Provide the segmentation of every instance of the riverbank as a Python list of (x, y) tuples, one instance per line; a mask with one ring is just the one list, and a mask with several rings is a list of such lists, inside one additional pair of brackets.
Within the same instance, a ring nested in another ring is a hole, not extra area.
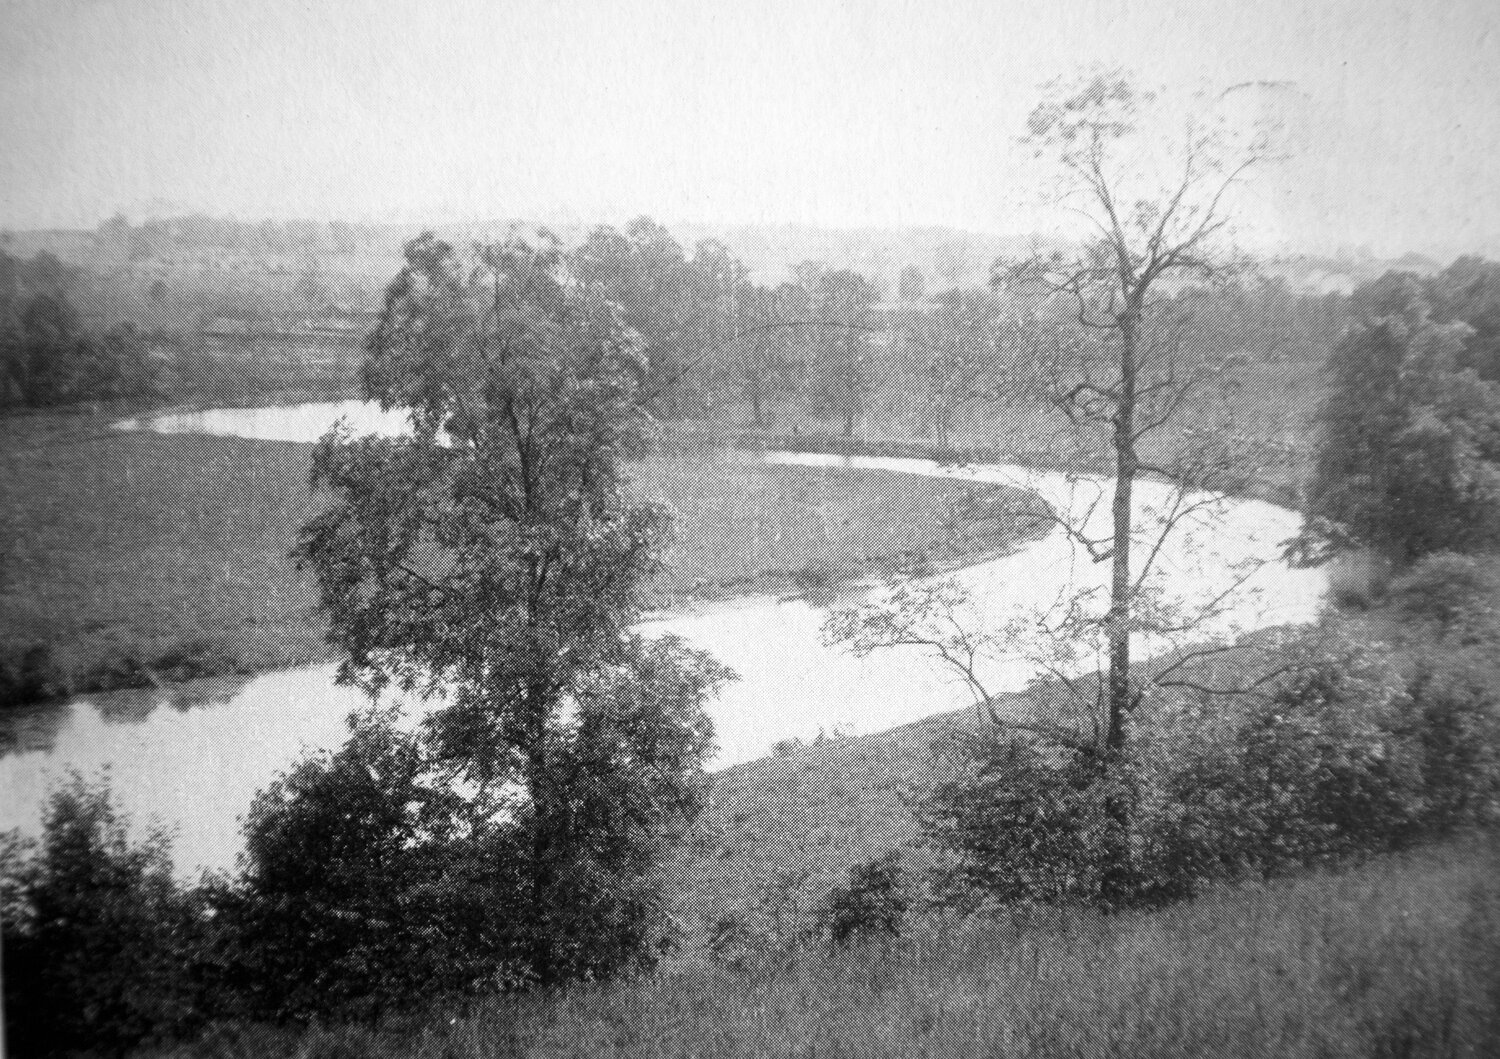
[[(287, 557), (299, 529), (321, 503), (307, 488), (311, 446), (290, 442), (114, 431), (115, 415), (80, 413), (0, 418), (0, 515), (6, 546), (0, 592), (0, 659), (9, 659), (12, 698), (144, 686), (205, 676), (254, 673), (328, 659), (314, 585)], [(689, 451), (678, 445), (631, 468), (641, 494), (668, 504), (677, 514), (677, 536), (668, 553), (669, 572), (656, 587), (656, 610), (669, 612), (749, 596), (827, 594), (899, 568), (936, 569), (976, 562), (1011, 549), (1022, 537), (1013, 523), (956, 526), (952, 508), (972, 496), (1005, 502), (1025, 500), (1023, 491), (838, 468), (771, 467), (721, 448)]]
[[(687, 422), (668, 424), (664, 430), (667, 445), (713, 445), (754, 453), (777, 451), (909, 459), (925, 459), (956, 466), (987, 464), (1014, 464), (1041, 471), (1055, 471), (1079, 475), (1113, 476), (1114, 466), (1102, 452), (1085, 453), (1044, 442), (1043, 432), (1036, 431), (1034, 422), (1017, 417), (1018, 428), (1004, 446), (969, 438), (957, 438), (945, 444), (902, 434), (898, 430), (872, 429), (852, 437), (823, 428), (789, 432), (744, 426)], [(1298, 511), (1303, 503), (1301, 484), (1306, 471), (1306, 454), (1286, 453), (1280, 458), (1247, 468), (1222, 493), (1231, 498), (1260, 500)]]

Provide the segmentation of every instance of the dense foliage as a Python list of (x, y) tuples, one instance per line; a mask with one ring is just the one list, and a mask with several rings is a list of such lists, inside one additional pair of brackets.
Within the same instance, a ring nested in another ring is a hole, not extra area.
[(259, 795), (246, 825), (245, 867), (239, 884), (221, 895), (221, 916), (233, 933), (233, 1001), (244, 1013), (271, 1020), (305, 1019), (333, 1013), (370, 1018), (419, 996), (456, 997), (515, 986), (524, 972), (515, 959), (522, 922), (519, 877), (507, 831), (495, 822), (496, 805), (483, 799), (463, 798), (447, 785), (432, 782), (433, 770), (420, 740), (393, 727), (390, 718), (373, 713), (356, 721), (347, 743), (337, 753), (305, 760)]
[[(1280, 876), (1391, 850), (1462, 827), (1493, 822), (1500, 807), (1500, 672), (1492, 657), (1500, 641), (1492, 591), (1452, 593), (1454, 580), (1477, 583), (1480, 573), (1449, 558), (1421, 566), (1399, 584), (1392, 631), (1373, 635), (1389, 618), (1330, 619), (1307, 629), (1254, 637), (1231, 665), (1274, 663), (1276, 676), (1251, 692), (1227, 696), (1180, 688), (1154, 691), (1134, 714), (1127, 767), (1104, 770), (1092, 749), (1001, 728), (959, 729), (944, 746), (949, 775), (920, 801), (919, 816), (942, 858), (932, 877), (934, 899), (961, 908), (1017, 902), (1115, 907), (1181, 900), (1218, 881)], [(1110, 805), (1128, 805), (1128, 886), (1112, 889), (1099, 835), (1110, 826)], [(1222, 681), (1201, 669), (1193, 682), (1209, 689)]]
[(316, 450), (312, 480), (336, 501), (306, 527), (299, 554), (316, 575), (335, 644), (349, 653), (341, 678), (432, 698), (421, 732), (435, 770), (475, 785), (477, 803), (465, 810), (503, 819), (492, 855), (518, 878), (504, 906), (513, 910), (513, 936), (506, 949), (516, 979), (549, 984), (651, 962), (665, 921), (651, 878), (668, 846), (699, 808), (711, 729), (700, 706), (729, 675), (710, 659), (668, 638), (649, 642), (633, 633), (667, 526), (663, 510), (630, 501), (622, 490), (620, 461), (644, 440), (645, 386), (653, 371), (596, 283), (571, 277), (557, 245), (513, 242), (476, 248), (469, 256), (427, 235), (412, 242), (370, 343), (365, 375), (368, 395), (384, 407), (409, 409), (412, 429), (408, 437), (353, 439), (335, 430)]
[(1329, 358), (1330, 391), (1322, 411), (1322, 444), (1307, 495), (1311, 512), (1340, 526), (1353, 540), (1403, 564), (1435, 551), (1477, 549), (1491, 544), (1500, 521), (1500, 384), (1481, 378), (1473, 368), (1465, 367), (1466, 344), (1476, 332), (1463, 322), (1439, 323), (1433, 318), (1430, 303), (1415, 277), (1392, 274), (1361, 291), (1353, 301), (1361, 319), (1335, 346)]
[(0, 250), (0, 406), (48, 407), (86, 400), (115, 400), (159, 395), (158, 366), (150, 356), (145, 342), (131, 324), (119, 324), (103, 329), (84, 323), (73, 301), (83, 281), (81, 270), (64, 265), (48, 253), (29, 260), (18, 259)]
[(201, 998), (208, 945), (201, 895), (181, 889), (172, 878), (167, 838), (158, 832), (135, 844), (104, 791), (75, 777), (51, 794), (44, 812), (44, 831), (37, 849), (9, 834), (0, 853), (0, 913), (3, 917), (5, 1031), (8, 1052), (18, 1056), (64, 1054), (77, 1050), (105, 1049), (122, 1052), (150, 1038), (192, 1030), (202, 1024)]

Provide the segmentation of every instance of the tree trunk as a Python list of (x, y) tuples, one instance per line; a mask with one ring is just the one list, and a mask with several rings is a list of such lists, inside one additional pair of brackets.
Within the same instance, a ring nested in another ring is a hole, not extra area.
[[(1132, 619), (1131, 565), (1133, 516), (1133, 487), (1138, 465), (1134, 442), (1134, 407), (1136, 396), (1136, 344), (1138, 316), (1132, 305), (1120, 320), (1120, 396), (1114, 419), (1115, 485), (1112, 507), (1112, 569), (1108, 635), (1107, 723), (1102, 776), (1113, 787), (1120, 782), (1126, 741), (1125, 724), (1133, 705), (1130, 640)], [(1129, 840), (1131, 807), (1126, 791), (1117, 787), (1107, 794), (1105, 810), (1109, 819), (1104, 851), (1100, 893), (1106, 908), (1118, 907), (1127, 900), (1130, 887)]]
[(1125, 744), (1124, 721), (1132, 705), (1130, 635), (1132, 610), (1131, 563), (1133, 516), (1133, 487), (1138, 465), (1134, 441), (1134, 406), (1136, 398), (1136, 343), (1137, 317), (1132, 309), (1121, 320), (1120, 375), (1120, 398), (1114, 419), (1115, 485), (1112, 507), (1112, 569), (1108, 635), (1109, 659), (1106, 746), (1111, 755), (1123, 749)]
[(563, 925), (554, 921), (556, 875), (554, 866), (560, 838), (564, 844), (568, 839), (559, 833), (561, 821), (547, 749), (549, 720), (552, 700), (540, 679), (526, 687), (526, 704), (530, 713), (527, 735), (525, 779), (532, 806), (530, 893), (530, 954), (531, 970), (537, 984), (545, 988), (554, 985), (558, 978), (554, 957), (558, 931)]

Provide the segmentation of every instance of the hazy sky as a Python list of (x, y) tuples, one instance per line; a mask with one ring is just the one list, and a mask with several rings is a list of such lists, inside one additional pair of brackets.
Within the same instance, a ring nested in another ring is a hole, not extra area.
[(838, 226), (943, 224), (1001, 232), (1031, 232), (1047, 222), (1030, 208), (1037, 180), (1014, 141), (1043, 81), (1092, 62), (1123, 64), (1156, 83), (1288, 81), (1302, 155), (1261, 191), (1262, 222), (1294, 245), (1368, 244), (1382, 252), (1416, 249), (1443, 254), (1500, 241), (1500, 5), (1496, 0), (938, 0), (875, 3), (786, 0), (588, 2), (325, 0), (0, 0), (0, 226), (92, 225), (119, 207), (260, 216), (412, 220), (552, 215), (616, 221), (644, 212), (664, 221), (809, 222)]

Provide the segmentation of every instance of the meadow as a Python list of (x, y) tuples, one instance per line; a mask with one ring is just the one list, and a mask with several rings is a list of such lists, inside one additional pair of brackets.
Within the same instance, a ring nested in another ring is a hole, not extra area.
[[(323, 502), (308, 490), (309, 445), (201, 436), (116, 433), (105, 415), (14, 415), (0, 420), (0, 524), (6, 544), (0, 576), (0, 652), (13, 654), (35, 644), (48, 645), (68, 684), (79, 691), (289, 666), (327, 657), (313, 583), (287, 558), (299, 528)], [(960, 561), (1006, 547), (1013, 541), (1004, 527), (954, 537), (948, 514), (971, 486), (836, 468), (814, 469), (764, 466), (728, 452), (677, 452), (649, 457), (630, 469), (638, 494), (664, 503), (676, 513), (676, 537), (665, 555), (668, 569), (653, 590), (662, 608), (739, 595), (827, 590), (906, 561)]]
[(1468, 836), (1403, 855), (1376, 859), (1347, 872), (1235, 886), (1163, 911), (1104, 915), (1089, 912), (1013, 910), (995, 918), (923, 922), (898, 939), (778, 954), (742, 967), (685, 960), (645, 977), (493, 1001), (411, 1029), (346, 1026), (294, 1031), (239, 1025), (222, 1026), (190, 1045), (147, 1053), (162, 1056), (434, 1057), (586, 1056), (683, 1057), (855, 1056), (1200, 1057), (1480, 1057), (1492, 1055), (1500, 1037), (1500, 852), (1493, 837)]

